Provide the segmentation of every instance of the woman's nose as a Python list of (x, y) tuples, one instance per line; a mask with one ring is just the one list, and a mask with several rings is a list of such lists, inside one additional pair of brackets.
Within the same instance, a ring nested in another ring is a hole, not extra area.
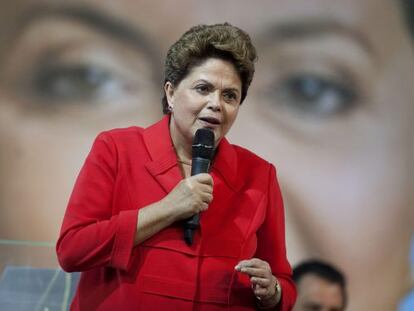
[(212, 110), (216, 112), (217, 111), (221, 111), (221, 100), (219, 92), (212, 92), (208, 102), (208, 106), (207, 107)]

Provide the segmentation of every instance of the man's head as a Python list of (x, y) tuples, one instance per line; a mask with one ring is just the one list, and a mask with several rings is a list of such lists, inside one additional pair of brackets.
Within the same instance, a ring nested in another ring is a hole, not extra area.
[(399, 0), (401, 1), (403, 13), (405, 14), (408, 24), (409, 30), (414, 37), (414, 0)]
[(331, 265), (321, 261), (315, 260), (304, 262), (295, 267), (293, 271), (293, 278), (298, 290), (298, 297), (293, 311), (340, 311), (345, 310), (347, 301), (346, 288), (346, 283), (344, 275), (336, 268)]

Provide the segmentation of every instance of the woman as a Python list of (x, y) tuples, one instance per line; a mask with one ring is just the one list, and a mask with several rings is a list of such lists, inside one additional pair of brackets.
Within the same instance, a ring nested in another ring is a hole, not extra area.
[[(72, 310), (108, 310), (118, 307), (122, 309), (165, 310), (251, 310), (257, 308), (266, 309), (291, 310), (295, 297), (295, 289), (291, 279), (291, 269), (286, 257), (283, 205), (274, 167), (247, 150), (232, 145), (224, 138), (235, 120), (253, 77), (256, 52), (247, 33), (229, 24), (209, 25), (190, 28), (170, 49), (166, 57), (163, 108), (166, 115), (162, 120), (146, 129), (134, 127), (103, 132), (97, 138), (78, 178), (67, 208), (57, 248), (60, 263), (66, 271), (83, 271), (77, 293), (72, 304)], [(216, 150), (210, 173), (190, 176), (193, 137), (198, 128), (209, 128), (214, 132)], [(201, 213), (200, 229), (195, 232), (193, 245), (184, 244), (182, 221), (197, 213)]]

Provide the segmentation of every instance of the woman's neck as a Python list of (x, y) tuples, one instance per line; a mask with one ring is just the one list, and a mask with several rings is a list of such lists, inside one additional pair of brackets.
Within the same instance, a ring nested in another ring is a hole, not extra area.
[(179, 152), (180, 148), (179, 150), (177, 147), (175, 147), (177, 158), (178, 165), (181, 171), (183, 177), (186, 178), (190, 176), (191, 176), (191, 171), (192, 161), (191, 156), (187, 155), (189, 154), (184, 151), (185, 152)]
[[(188, 164), (191, 165), (192, 157), (191, 151), (190, 153), (188, 149), (189, 148), (184, 148), (179, 145), (178, 146), (174, 145), (175, 150), (177, 155), (177, 158), (180, 163)], [(191, 146), (189, 146), (190, 151), (191, 150)]]
[(173, 121), (171, 119), (170, 122), (170, 134), (173, 146), (175, 150), (177, 156), (178, 162), (191, 165), (192, 155), (192, 145), (178, 130), (171, 122)]

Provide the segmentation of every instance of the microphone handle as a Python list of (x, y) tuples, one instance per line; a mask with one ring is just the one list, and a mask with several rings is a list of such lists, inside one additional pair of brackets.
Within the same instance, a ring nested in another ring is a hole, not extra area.
[[(184, 228), (184, 239), (187, 245), (192, 245), (194, 232), (199, 226), (199, 214), (197, 213), (185, 221)], [(198, 157), (192, 159), (191, 177), (192, 176), (202, 173), (206, 173), (209, 171), (210, 163), (210, 159), (209, 159)]]
[(192, 159), (191, 177), (192, 176), (202, 173), (208, 173), (210, 164), (210, 159), (198, 157), (196, 157)]

